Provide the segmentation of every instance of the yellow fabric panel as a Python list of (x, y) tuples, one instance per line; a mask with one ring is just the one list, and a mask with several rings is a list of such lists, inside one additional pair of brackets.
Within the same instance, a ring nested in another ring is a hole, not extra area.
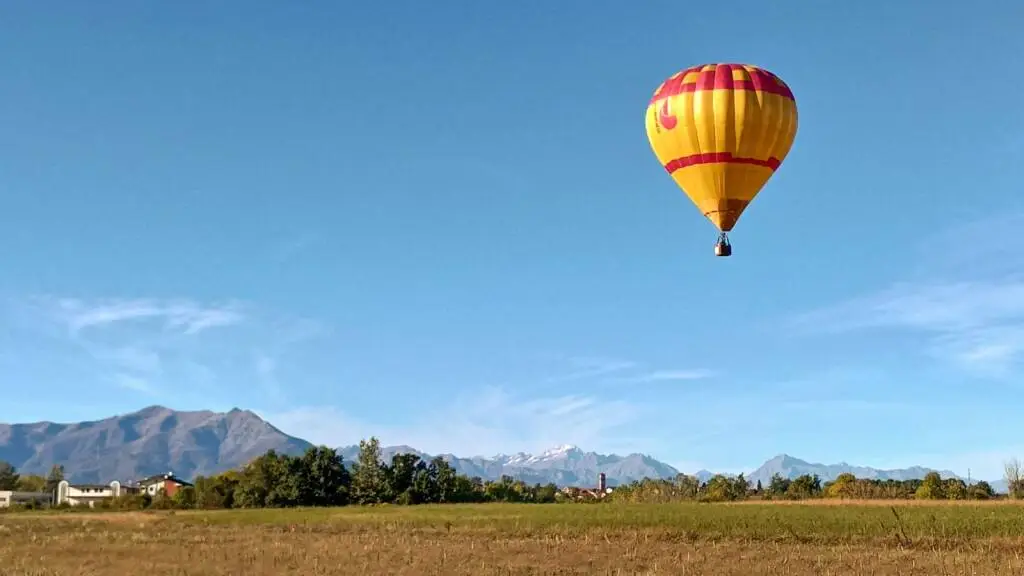
[(672, 76), (657, 91), (647, 110), (646, 129), (651, 146), (657, 158), (698, 208), (722, 231), (730, 231), (748, 204), (752, 201), (787, 155), (794, 142), (798, 121), (796, 103), (789, 88), (779, 79), (765, 70), (750, 65), (718, 64), (695, 67)]

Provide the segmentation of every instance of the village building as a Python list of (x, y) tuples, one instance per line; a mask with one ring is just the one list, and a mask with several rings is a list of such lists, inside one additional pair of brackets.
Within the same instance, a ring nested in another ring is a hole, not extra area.
[(98, 502), (110, 498), (115, 498), (132, 491), (132, 487), (123, 487), (119, 481), (113, 481), (108, 484), (72, 484), (65, 479), (58, 484), (54, 501), (55, 505), (66, 505), (77, 506), (84, 505), (92, 507)]
[(151, 496), (155, 496), (162, 491), (167, 497), (172, 497), (181, 487), (192, 486), (192, 484), (174, 475), (172, 471), (168, 473), (151, 476), (140, 481), (138, 484), (140, 491)]
[(598, 476), (598, 486), (595, 488), (586, 488), (569, 486), (562, 489), (562, 494), (566, 497), (573, 500), (598, 500), (603, 499), (613, 492), (613, 488), (607, 487), (606, 473), (602, 472)]

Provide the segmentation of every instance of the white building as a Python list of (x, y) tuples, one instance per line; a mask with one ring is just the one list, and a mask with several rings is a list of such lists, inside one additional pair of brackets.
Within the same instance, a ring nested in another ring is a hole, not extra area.
[(46, 492), (7, 491), (6, 491), (0, 491), (0, 508), (7, 508), (11, 506), (28, 504), (32, 503), (49, 504), (53, 498), (53, 494)]
[(192, 486), (192, 484), (182, 479), (177, 477), (171, 472), (148, 477), (138, 482), (138, 488), (143, 492), (155, 497), (162, 491), (165, 496), (169, 497), (173, 497), (180, 488)]
[(107, 485), (97, 484), (71, 484), (65, 480), (58, 484), (56, 495), (55, 504), (60, 505), (66, 503), (73, 506), (83, 505), (94, 506), (97, 501), (120, 496), (122, 492), (121, 482), (114, 480)]

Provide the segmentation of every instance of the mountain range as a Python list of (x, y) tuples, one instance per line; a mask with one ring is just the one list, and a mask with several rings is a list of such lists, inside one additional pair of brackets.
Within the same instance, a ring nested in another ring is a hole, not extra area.
[[(646, 478), (673, 478), (680, 472), (673, 467), (646, 455), (632, 454), (626, 456), (598, 454), (594, 452), (585, 452), (575, 446), (565, 445), (545, 451), (538, 455), (519, 453), (512, 455), (501, 454), (488, 458), (479, 456), (467, 458), (448, 454), (440, 454), (458, 473), (492, 480), (508, 475), (529, 483), (554, 483), (560, 486), (597, 486), (599, 472), (605, 472), (608, 484), (612, 486)], [(427, 459), (434, 457), (407, 446), (389, 446), (382, 449), (383, 460), (389, 461), (392, 455), (398, 453), (412, 453)], [(347, 446), (339, 450), (346, 460), (355, 459), (359, 451), (358, 446)]]
[[(205, 411), (177, 411), (161, 406), (151, 406), (133, 413), (80, 423), (54, 423), (0, 424), (0, 458), (27, 474), (46, 474), (54, 464), (63, 464), (69, 479), (76, 482), (108, 482), (115, 479), (127, 481), (167, 471), (186, 478), (215, 474), (242, 465), (270, 449), (287, 454), (300, 454), (313, 444), (286, 434), (250, 411), (237, 409), (224, 413)], [(602, 471), (611, 486), (646, 478), (673, 478), (681, 471), (650, 456), (636, 453), (623, 456), (588, 452), (566, 444), (537, 455), (522, 453), (484, 457), (461, 457), (450, 454), (439, 454), (460, 473), (492, 480), (508, 475), (532, 483), (586, 486), (595, 486)], [(846, 471), (862, 478), (905, 480), (922, 477), (932, 469), (916, 466), (904, 469), (882, 470), (841, 463), (828, 465), (808, 462), (781, 453), (745, 476), (753, 483), (769, 484), (774, 473), (791, 479), (803, 474), (816, 474), (825, 482)], [(381, 448), (386, 462), (396, 453), (412, 453), (424, 458), (433, 457), (407, 445)], [(358, 445), (338, 448), (345, 461), (356, 460)], [(703, 469), (694, 474), (704, 481), (714, 473)], [(992, 484), (997, 491), (1005, 491), (1005, 482), (997, 481)], [(956, 476), (951, 471), (938, 471), (944, 478)]]
[(176, 411), (160, 406), (151, 406), (134, 413), (99, 420), (68, 424), (47, 422), (23, 424), (0, 424), (0, 460), (7, 461), (26, 474), (46, 474), (54, 464), (64, 464), (68, 480), (89, 483), (132, 480), (155, 474), (172, 471), (181, 476), (208, 475), (236, 467), (271, 449), (290, 454), (301, 453), (312, 444), (285, 434), (249, 411), (234, 409), (226, 413), (203, 411)]

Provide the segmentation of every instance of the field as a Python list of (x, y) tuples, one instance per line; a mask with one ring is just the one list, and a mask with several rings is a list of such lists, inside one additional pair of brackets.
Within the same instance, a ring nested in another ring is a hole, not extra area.
[(324, 509), (248, 510), (206, 512), (18, 513), (0, 515), (0, 576), (165, 574), (185, 575), (340, 574), (628, 574), (803, 575), (808, 574), (995, 575), (1024, 573), (1024, 507), (1008, 503), (955, 503), (873, 502), (849, 503), (610, 505), (468, 505)]

